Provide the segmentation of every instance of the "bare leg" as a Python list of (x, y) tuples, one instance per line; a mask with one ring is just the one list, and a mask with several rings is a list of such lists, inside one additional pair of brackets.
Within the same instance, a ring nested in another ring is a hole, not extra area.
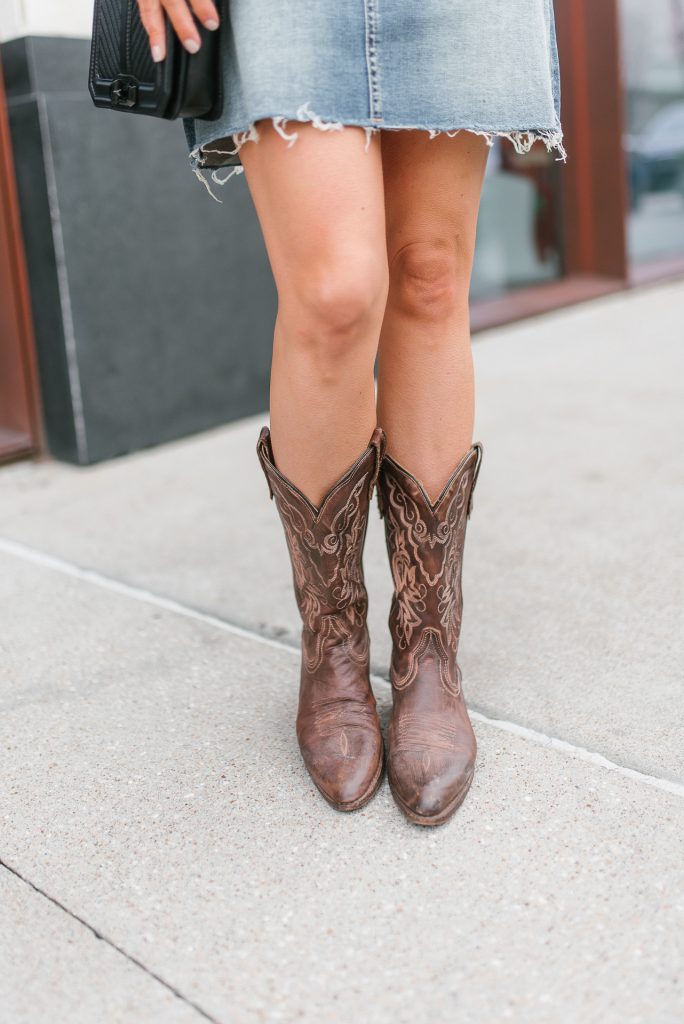
[(268, 120), (259, 123), (260, 138), (243, 146), (242, 157), (275, 277), (279, 298), (271, 378), (271, 429), (261, 428), (257, 451), (284, 528), (292, 565), (295, 595), (302, 620), (300, 682), (296, 729), (303, 760), (315, 785), (333, 807), (348, 812), (366, 804), (376, 791), (382, 778), (383, 740), (369, 677), (369, 639), (366, 621), (367, 599), (361, 563), (372, 489), (382, 458), (382, 432), (377, 429), (373, 369), (388, 286), (381, 153), (377, 138), (365, 153), (365, 133), (358, 127), (326, 132), (305, 124), (288, 125), (300, 134), (290, 149)]
[(385, 187), (387, 248), (390, 274), (389, 295), (381, 333), (378, 366), (378, 423), (387, 431), (388, 452), (421, 481), (434, 500), (456, 464), (472, 443), (474, 408), (472, 356), (470, 346), (468, 298), (479, 201), (487, 154), (485, 139), (466, 132), (450, 137), (443, 135), (431, 139), (422, 131), (383, 132), (381, 137)]
[(260, 139), (242, 146), (241, 159), (263, 233), (278, 292), (278, 312), (275, 329), (270, 392), (270, 416), (274, 458), (278, 467), (317, 506), (326, 492), (366, 447), (376, 422), (375, 393), (373, 370), (388, 287), (382, 164), (379, 138), (373, 137), (366, 153), (366, 135), (359, 127), (323, 132), (306, 123), (287, 122), (285, 128), (299, 136), (290, 147), (267, 120), (258, 122)]

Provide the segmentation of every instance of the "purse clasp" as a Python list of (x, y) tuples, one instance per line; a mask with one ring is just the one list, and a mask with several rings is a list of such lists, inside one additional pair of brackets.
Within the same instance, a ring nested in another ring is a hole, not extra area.
[(134, 81), (118, 78), (112, 82), (111, 89), (111, 97), (113, 105), (119, 106), (132, 107), (136, 105), (137, 101), (137, 85)]

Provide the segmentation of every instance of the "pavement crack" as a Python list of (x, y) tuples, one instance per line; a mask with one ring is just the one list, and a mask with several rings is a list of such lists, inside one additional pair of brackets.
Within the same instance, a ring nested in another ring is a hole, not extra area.
[(214, 1024), (224, 1024), (197, 1003), (132, 954), (127, 951), (77, 913), (73, 911), (28, 878), (0, 857), (0, 867), (9, 873), (36, 893), (45, 899), (91, 933), (93, 937), (102, 942), (134, 966), (142, 971), (194, 1011), (203, 1019)]

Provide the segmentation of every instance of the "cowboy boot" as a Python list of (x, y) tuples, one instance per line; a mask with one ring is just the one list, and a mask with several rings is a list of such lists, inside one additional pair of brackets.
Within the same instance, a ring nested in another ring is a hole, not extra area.
[(292, 565), (295, 596), (302, 621), (300, 690), (296, 727), (298, 741), (306, 768), (320, 793), (337, 810), (352, 811), (367, 803), (380, 785), (383, 765), (383, 746), (381, 730), (369, 678), (369, 636), (366, 622), (367, 600), (362, 561), (371, 498), (384, 451), (385, 435), (377, 426), (366, 449), (330, 489), (318, 508), (278, 470), (274, 461), (269, 428), (263, 426), (256, 449), (282, 522)]
[(476, 754), (476, 742), (463, 695), (457, 655), (462, 613), (461, 573), (466, 524), (472, 508), (472, 496), (482, 457), (482, 445), (476, 442), (459, 462), (436, 501), (432, 504), (419, 480), (386, 454), (379, 475), (377, 499), (383, 517), (394, 586), (389, 622), (393, 645), (390, 677), (393, 694), (393, 706), (387, 734), (387, 770), (390, 787), (397, 804), (413, 823), (435, 826), (444, 822), (463, 802), (472, 781)]

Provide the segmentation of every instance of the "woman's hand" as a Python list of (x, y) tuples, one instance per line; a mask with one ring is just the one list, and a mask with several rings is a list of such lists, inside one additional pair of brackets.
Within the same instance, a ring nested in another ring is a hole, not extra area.
[[(138, 0), (138, 4), (142, 23), (148, 35), (153, 59), (156, 62), (163, 60), (166, 55), (164, 10), (166, 12), (175, 31), (184, 46), (192, 54), (199, 50), (201, 43), (187, 0)], [(207, 29), (214, 30), (219, 27), (219, 16), (212, 0), (189, 0), (190, 7)]]

